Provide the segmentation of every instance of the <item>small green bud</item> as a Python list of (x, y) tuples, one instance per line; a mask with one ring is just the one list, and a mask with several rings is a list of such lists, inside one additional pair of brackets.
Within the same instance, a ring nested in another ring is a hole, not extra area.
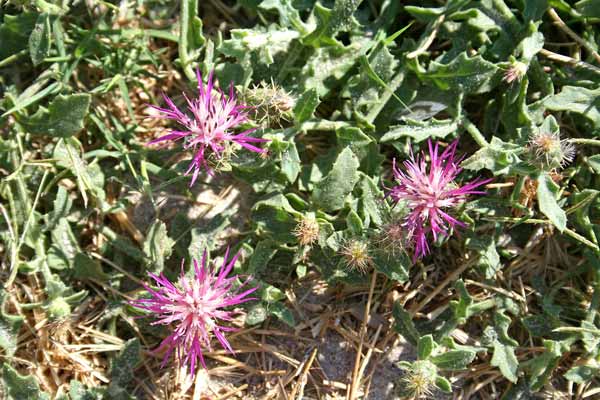
[(51, 319), (58, 319), (66, 317), (71, 314), (71, 307), (63, 297), (58, 297), (50, 302), (47, 308), (48, 313)]
[(505, 71), (503, 79), (506, 83), (510, 84), (516, 81), (520, 81), (524, 77), (527, 72), (528, 67), (526, 63), (514, 60), (511, 64), (507, 70)]

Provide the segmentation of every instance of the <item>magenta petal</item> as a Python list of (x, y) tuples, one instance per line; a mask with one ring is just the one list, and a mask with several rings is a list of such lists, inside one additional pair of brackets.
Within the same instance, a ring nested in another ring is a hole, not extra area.
[(180, 364), (187, 364), (192, 375), (198, 370), (198, 364), (206, 368), (203, 352), (205, 350), (211, 351), (211, 337), (215, 338), (227, 351), (234, 353), (232, 346), (223, 334), (237, 329), (221, 325), (232, 320), (236, 312), (227, 308), (253, 300), (249, 295), (258, 289), (255, 287), (243, 290), (250, 278), (234, 289), (234, 285), (238, 278), (234, 275), (227, 278), (240, 254), (238, 253), (229, 259), (229, 248), (225, 255), (223, 265), (218, 270), (208, 264), (206, 250), (200, 260), (192, 260), (194, 277), (185, 274), (183, 264), (177, 285), (172, 283), (162, 274), (158, 275), (150, 273), (150, 277), (156, 284), (155, 289), (143, 284), (150, 297), (131, 301), (129, 304), (149, 312), (148, 316), (155, 318), (151, 325), (169, 325), (172, 329), (171, 334), (162, 340), (154, 352), (166, 351), (161, 365), (165, 366), (173, 353)]
[(212, 176), (213, 172), (206, 159), (221, 158), (229, 143), (237, 143), (248, 150), (260, 153), (266, 151), (248, 143), (256, 143), (267, 142), (268, 140), (260, 138), (249, 137), (248, 134), (254, 132), (256, 128), (247, 130), (237, 135), (232, 134), (240, 125), (249, 121), (248, 114), (249, 107), (243, 104), (239, 104), (235, 96), (233, 84), (230, 84), (228, 94), (214, 87), (214, 70), (209, 73), (206, 84), (203, 83), (199, 68), (196, 73), (198, 93), (196, 98), (191, 98), (183, 94), (187, 104), (186, 113), (182, 112), (168, 96), (163, 96), (166, 107), (150, 106), (161, 114), (158, 118), (176, 121), (181, 127), (179, 131), (172, 130), (168, 134), (153, 140), (149, 144), (167, 141), (175, 141), (183, 137), (187, 139), (183, 145), (184, 150), (192, 149), (195, 153), (191, 164), (186, 174), (192, 173), (190, 186), (194, 185), (199, 175), (203, 170)]
[(404, 161), (402, 171), (394, 159), (392, 163), (392, 172), (397, 185), (387, 190), (386, 196), (390, 197), (394, 202), (404, 202), (409, 211), (405, 218), (403, 225), (410, 233), (414, 247), (414, 260), (429, 254), (429, 235), (434, 240), (441, 234), (448, 236), (451, 229), (455, 226), (466, 227), (466, 224), (450, 215), (448, 211), (462, 204), (466, 199), (467, 195), (482, 194), (486, 193), (475, 189), (491, 181), (487, 179), (478, 178), (462, 186), (458, 186), (455, 181), (462, 168), (458, 167), (462, 157), (456, 158), (456, 152), (459, 141), (455, 140), (440, 153), (440, 144), (428, 140), (429, 159), (428, 163), (424, 154), (415, 156), (411, 151), (409, 160)]

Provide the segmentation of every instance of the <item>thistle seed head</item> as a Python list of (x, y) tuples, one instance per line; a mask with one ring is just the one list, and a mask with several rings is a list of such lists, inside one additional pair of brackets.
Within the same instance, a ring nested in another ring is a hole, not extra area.
[(358, 271), (362, 273), (366, 272), (370, 264), (372, 263), (372, 259), (369, 253), (369, 245), (364, 241), (356, 239), (350, 239), (345, 243), (340, 252), (344, 259), (347, 268)]
[(566, 140), (560, 138), (560, 132), (547, 132), (540, 130), (530, 136), (529, 144), (535, 163), (544, 169), (555, 169), (562, 168), (572, 162), (575, 156), (576, 152), (575, 146), (570, 143)]
[(296, 226), (293, 231), (294, 236), (298, 239), (299, 244), (303, 246), (311, 246), (318, 239), (319, 233), (319, 225), (315, 218), (311, 217), (303, 217)]
[(437, 374), (437, 367), (431, 362), (427, 360), (419, 360), (411, 363), (410, 367), (402, 367), (406, 371), (404, 376), (401, 380), (402, 384), (402, 391), (404, 392), (414, 399), (427, 398), (432, 398), (435, 381)]
[(250, 117), (260, 124), (269, 127), (280, 126), (282, 120), (291, 120), (291, 112), (295, 105), (295, 99), (287, 92), (273, 82), (269, 84), (262, 82), (261, 83), (245, 90), (243, 94), (243, 98), (244, 102), (253, 108), (249, 110)]

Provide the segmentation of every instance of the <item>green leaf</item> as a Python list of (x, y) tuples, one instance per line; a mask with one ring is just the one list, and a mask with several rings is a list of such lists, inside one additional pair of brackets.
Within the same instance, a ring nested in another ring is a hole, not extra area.
[(567, 219), (565, 211), (558, 205), (557, 198), (559, 187), (548, 174), (543, 173), (538, 176), (537, 181), (538, 185), (537, 190), (537, 197), (539, 209), (554, 225), (562, 233), (566, 227)]
[(585, 17), (600, 18), (600, 0), (582, 0), (575, 3), (576, 10)]
[(22, 316), (6, 314), (4, 303), (6, 299), (6, 294), (3, 289), (0, 289), (0, 348), (4, 349), (6, 356), (11, 357), (13, 356), (17, 348), (18, 336), (23, 320)]
[(495, 302), (492, 300), (485, 300), (475, 303), (467, 290), (463, 281), (459, 279), (455, 284), (455, 288), (459, 295), (459, 300), (454, 300), (450, 301), (450, 307), (458, 324), (464, 324), (472, 316), (482, 312), (494, 306)]
[(575, 366), (569, 369), (564, 375), (565, 378), (570, 381), (579, 384), (584, 384), (591, 381), (594, 377), (600, 375), (600, 367), (596, 366), (589, 366), (582, 365), (578, 366)]
[(494, 136), (491, 140), (489, 145), (480, 149), (470, 157), (463, 161), (461, 166), (466, 169), (476, 171), (485, 168), (493, 172), (494, 175), (507, 174), (511, 168), (516, 166), (521, 161), (518, 156), (525, 151), (522, 146), (512, 143), (505, 142)]
[(410, 315), (399, 302), (395, 302), (394, 304), (392, 313), (394, 318), (394, 330), (404, 337), (406, 340), (415, 346), (417, 346), (419, 339), (421, 336), (417, 330), (414, 324)]
[(359, 186), (362, 194), (360, 198), (359, 209), (366, 226), (370, 226), (372, 222), (375, 226), (381, 226), (383, 223), (383, 219), (380, 207), (379, 199), (381, 199), (383, 195), (381, 189), (373, 178), (366, 175), (361, 174), (362, 178), (359, 183)]
[(87, 389), (83, 384), (76, 380), (71, 380), (69, 384), (70, 387), (69, 392), (70, 400), (102, 400), (104, 396), (104, 390), (100, 388), (93, 388)]
[(286, 306), (279, 302), (269, 305), (269, 313), (275, 316), (279, 319), (284, 322), (289, 326), (293, 328), (296, 326), (295, 320), (293, 315), (289, 309)]
[(148, 256), (149, 260), (148, 266), (151, 271), (155, 273), (161, 272), (164, 268), (166, 259), (168, 259), (171, 254), (174, 242), (168, 235), (166, 225), (161, 220), (156, 220), (150, 227), (147, 233), (143, 246), (144, 253)]
[(74, 277), (78, 279), (95, 279), (103, 282), (108, 280), (111, 277), (103, 271), (102, 267), (98, 261), (83, 253), (79, 253), (74, 257), (73, 265)]
[(517, 374), (519, 363), (515, 355), (515, 347), (519, 344), (511, 338), (510, 338), (507, 331), (512, 320), (502, 311), (494, 313), (494, 318), (495, 326), (486, 328), (484, 335), (492, 340), (493, 354), (490, 364), (493, 366), (498, 367), (505, 378), (514, 383), (518, 380)]
[(221, 213), (213, 218), (207, 223), (191, 229), (191, 237), (190, 244), (188, 248), (188, 253), (193, 257), (200, 258), (205, 250), (210, 253), (216, 246), (218, 233), (222, 232), (225, 228), (231, 224), (230, 217), (231, 213), (235, 212), (235, 210), (229, 210)]
[(406, 119), (406, 125), (400, 125), (392, 127), (391, 130), (384, 134), (380, 140), (383, 142), (393, 141), (403, 137), (411, 137), (417, 143), (430, 138), (444, 138), (448, 135), (454, 133), (458, 130), (458, 125), (456, 121), (452, 120), (439, 120), (433, 119), (426, 122), (409, 119)]
[(587, 158), (587, 162), (588, 164), (593, 170), (596, 174), (600, 174), (600, 154), (596, 154), (591, 156)]
[(377, 271), (382, 273), (392, 280), (402, 283), (406, 282), (409, 278), (409, 270), (412, 265), (412, 262), (409, 256), (404, 252), (400, 252), (394, 253), (381, 250), (373, 252), (373, 262)]
[(462, 53), (447, 64), (442, 64), (435, 61), (431, 62), (427, 73), (423, 74), (423, 78), (430, 79), (442, 90), (459, 90), (467, 94), (489, 92), (495, 85), (493, 78), (498, 71), (498, 67), (494, 64), (487, 61), (480, 56), (477, 56), (469, 58), (466, 53)]
[[(358, 45), (351, 45), (346, 48), (330, 47), (318, 48), (314, 53), (306, 62), (302, 68), (300, 75), (303, 79), (303, 85), (301, 90), (305, 91), (315, 87), (320, 98), (325, 98), (345, 80), (348, 73), (355, 63), (361, 49)], [(327, 65), (327, 70), (322, 69), (324, 65)]]
[(81, 252), (76, 238), (67, 219), (61, 219), (56, 227), (51, 231), (52, 244), (51, 251), (48, 256), (48, 263), (51, 268), (60, 269), (71, 268), (73, 265), (73, 261), (76, 255)]
[(532, 33), (521, 41), (517, 49), (521, 56), (521, 61), (527, 64), (529, 64), (535, 55), (543, 48), (544, 44), (544, 35), (538, 31)]
[(316, 109), (319, 104), (319, 97), (316, 89), (312, 88), (302, 94), (298, 100), (294, 108), (294, 117), (295, 121), (299, 124), (306, 121), (312, 117)]
[(32, 61), (35, 66), (39, 65), (49, 54), (51, 42), (51, 27), (50, 16), (45, 13), (38, 15), (36, 23), (29, 37), (29, 50)]
[(251, 256), (248, 263), (247, 273), (251, 274), (255, 274), (263, 272), (266, 268), (268, 263), (273, 257), (277, 251), (277, 245), (276, 241), (272, 240), (262, 240), (257, 243)]
[(533, 391), (538, 391), (544, 387), (552, 376), (554, 370), (556, 369), (563, 354), (568, 352), (570, 345), (555, 341), (549, 340), (544, 340), (543, 342), (545, 349), (543, 353), (532, 359), (525, 362), (523, 366), (530, 376), (530, 385)]
[(246, 325), (250, 326), (259, 324), (266, 320), (267, 316), (267, 310), (262, 303), (258, 303), (251, 306), (246, 313), (245, 322)]
[(478, 265), (484, 272), (487, 279), (492, 279), (501, 267), (500, 257), (496, 249), (496, 244), (494, 236), (489, 235), (487, 236), (476, 236), (467, 239), (466, 244), (467, 248), (471, 249), (477, 252), (479, 256)]
[(265, 231), (276, 237), (278, 241), (283, 242), (296, 240), (292, 232), (297, 223), (296, 218), (301, 217), (301, 214), (294, 210), (285, 196), (279, 193), (273, 193), (268, 198), (256, 202), (252, 209), (252, 220), (256, 225), (259, 231)]
[(72, 206), (73, 202), (69, 195), (67, 191), (63, 186), (59, 186), (58, 189), (55, 200), (54, 200), (52, 209), (46, 216), (46, 225), (45, 229), (53, 229), (58, 224), (60, 220), (68, 216)]
[(0, 47), (0, 61), (19, 52), (27, 47), (28, 43), (28, 39), (35, 25), (39, 15), (36, 13), (22, 12), (16, 15), (8, 15), (3, 13), (3, 22), (0, 26), (0, 43), (3, 43)]
[(265, 10), (277, 10), (279, 15), (280, 25), (283, 27), (292, 27), (303, 35), (307, 33), (307, 29), (300, 17), (298, 10), (293, 7), (292, 0), (264, 0), (260, 3), (259, 8)]
[(506, 345), (496, 340), (493, 344), (493, 356), (490, 362), (491, 365), (499, 368), (503, 376), (511, 382), (516, 383), (518, 379), (517, 375), (518, 365), (518, 361), (515, 355), (515, 351), (514, 347)]
[(48, 109), (41, 107), (35, 114), (30, 117), (24, 118), (19, 121), (28, 132), (35, 134), (46, 135), (65, 138), (69, 137), (80, 131), (84, 126), (84, 119), (88, 112), (92, 97), (88, 94), (73, 94), (67, 96), (59, 95), (51, 102)]
[(363, 231), (364, 227), (363, 223), (361, 219), (357, 213), (355, 211), (351, 210), (348, 214), (346, 218), (346, 224), (349, 230), (355, 235), (361, 235)]
[(529, 0), (523, 3), (525, 7), (523, 13), (526, 21), (536, 21), (540, 20), (545, 13), (548, 7), (548, 0)]
[(141, 362), (141, 348), (139, 339), (135, 338), (125, 342), (122, 349), (115, 359), (113, 360), (110, 371), (111, 381), (107, 390), (107, 394), (112, 398), (121, 399), (129, 399), (130, 397), (127, 393), (127, 388), (132, 382), (136, 366)]
[(314, 8), (314, 14), (317, 20), (316, 28), (307, 36), (303, 40), (304, 44), (316, 47), (320, 47), (324, 45), (338, 46), (342, 45), (335, 38), (336, 34), (342, 30), (349, 30), (355, 21), (353, 15), (357, 8), (362, 2), (362, 0), (336, 0), (333, 9), (326, 8), (317, 2)]
[(450, 350), (442, 354), (434, 356), (428, 359), (433, 363), (440, 369), (445, 370), (449, 370), (454, 371), (466, 369), (469, 365), (475, 359), (476, 353), (472, 351), (464, 350)]
[(225, 55), (234, 57), (241, 61), (245, 60), (252, 54), (257, 54), (260, 59), (265, 65), (273, 64), (275, 55), (279, 53), (287, 51), (289, 45), (292, 40), (299, 37), (299, 33), (294, 30), (271, 30), (266, 32), (250, 29), (233, 29), (230, 31), (231, 39), (225, 40), (219, 48), (219, 51)]
[(423, 360), (428, 359), (434, 349), (436, 345), (432, 335), (426, 335), (421, 337), (420, 336), (417, 346), (417, 360)]
[(559, 94), (549, 97), (543, 101), (543, 105), (549, 110), (556, 111), (565, 111), (580, 114), (592, 121), (596, 128), (600, 128), (600, 87), (594, 90), (579, 86), (564, 86)]
[(316, 184), (312, 194), (313, 201), (317, 206), (325, 211), (335, 211), (341, 209), (344, 205), (347, 195), (353, 190), (354, 186), (358, 180), (358, 174), (359, 160), (347, 146), (338, 156), (331, 170), (326, 177)]
[(295, 143), (292, 138), (288, 143), (287, 147), (281, 154), (281, 170), (286, 177), (290, 183), (294, 183), (298, 176), (301, 170), (301, 162), (297, 148)]
[(284, 292), (274, 286), (268, 284), (263, 282), (259, 282), (259, 289), (257, 292), (262, 300), (270, 305), (271, 303), (275, 303), (286, 298)]
[(7, 363), (4, 363), (2, 369), (2, 376), (7, 397), (7, 400), (46, 400), (51, 399), (49, 395), (41, 391), (37, 382), (33, 376), (25, 376), (21, 375)]
[(449, 380), (442, 376), (437, 376), (435, 379), (435, 386), (442, 391), (446, 393), (452, 393), (452, 386)]

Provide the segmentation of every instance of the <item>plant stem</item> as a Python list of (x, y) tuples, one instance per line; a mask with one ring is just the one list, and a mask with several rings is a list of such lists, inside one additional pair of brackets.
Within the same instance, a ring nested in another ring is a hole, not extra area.
[(465, 128), (475, 141), (478, 144), (482, 147), (487, 147), (489, 144), (483, 135), (475, 125), (466, 118), (462, 118), (462, 123)]
[(190, 81), (194, 81), (196, 78), (194, 73), (190, 65), (189, 66), (190, 62), (188, 54), (188, 36), (190, 7), (189, 6), (190, 0), (184, 0), (181, 2), (180, 13), (180, 31), (178, 47), (180, 61), (183, 69), (187, 77)]
[(320, 120), (314, 119), (305, 122), (300, 125), (298, 130), (305, 131), (313, 130), (328, 131), (334, 131), (340, 128), (353, 126), (349, 122), (343, 121), (336, 121)]
[(14, 62), (19, 58), (24, 55), (27, 54), (28, 51), (29, 50), (25, 49), (23, 50), (8, 57), (7, 57), (0, 61), (0, 68), (4, 67)]
[(596, 139), (576, 138), (571, 138), (573, 139), (568, 139), (569, 142), (575, 144), (589, 145), (596, 146), (600, 146), (600, 140)]
[(40, 197), (46, 179), (49, 171), (45, 170), (40, 183), (38, 189), (37, 193), (25, 224), (23, 230), (16, 247), (13, 248), (13, 253), (11, 257), (11, 261), (10, 274), (4, 286), (5, 288), (9, 288), (12, 284), (16, 276), (18, 271), (18, 267), (17, 260), (19, 251), (24, 241), (33, 217), (34, 212)]
[[(405, 76), (405, 71), (402, 67), (386, 88), (387, 89), (381, 97), (378, 103), (370, 110), (368, 116), (367, 114), (366, 120), (372, 123), (379, 114), (383, 109), (392, 96), (394, 96), (394, 93), (403, 81)], [(403, 102), (398, 99), (401, 103)]]
[(572, 65), (573, 67), (585, 69), (595, 73), (600, 74), (600, 68), (586, 62), (574, 59), (574, 58), (555, 53), (546, 49), (541, 49), (539, 53), (552, 60), (555, 61)]

